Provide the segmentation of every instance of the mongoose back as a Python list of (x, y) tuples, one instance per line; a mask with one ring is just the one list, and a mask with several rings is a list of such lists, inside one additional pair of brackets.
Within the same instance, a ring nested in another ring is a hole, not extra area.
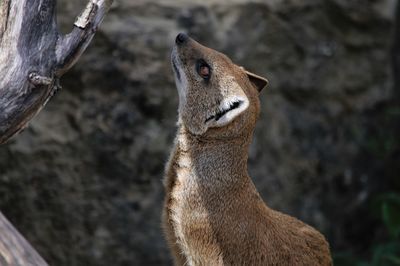
[(166, 168), (165, 181), (166, 194), (163, 215), (163, 225), (166, 237), (173, 256), (175, 265), (291, 265), (332, 265), (329, 246), (324, 237), (315, 229), (292, 217), (271, 209), (262, 200), (247, 172), (248, 149), (259, 113), (259, 92), (267, 85), (268, 81), (237, 66), (225, 55), (204, 46), (181, 33), (176, 38), (172, 54), (172, 64), (179, 96), (178, 129), (174, 147)]

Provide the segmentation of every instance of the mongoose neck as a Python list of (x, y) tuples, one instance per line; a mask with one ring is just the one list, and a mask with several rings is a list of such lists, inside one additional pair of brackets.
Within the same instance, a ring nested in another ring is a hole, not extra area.
[(211, 186), (222, 185), (232, 186), (236, 183), (240, 183), (249, 180), (247, 169), (248, 150), (250, 142), (250, 138), (216, 139), (206, 139), (189, 133), (184, 127), (179, 127), (176, 143), (181, 158), (189, 164), (192, 172), (191, 178), (196, 178), (198, 182), (206, 184)]

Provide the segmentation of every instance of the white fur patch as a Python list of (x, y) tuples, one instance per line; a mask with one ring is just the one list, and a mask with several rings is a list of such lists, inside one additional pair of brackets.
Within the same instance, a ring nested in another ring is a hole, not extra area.
[[(249, 107), (249, 101), (246, 95), (234, 77), (230, 75), (225, 75), (227, 76), (223, 76), (219, 82), (220, 91), (223, 96), (223, 99), (219, 105), (217, 110), (210, 114), (208, 118), (208, 127), (221, 127), (226, 125), (230, 123), (230, 122)], [(232, 108), (235, 104), (240, 104), (236, 108)]]
[(233, 96), (233, 97), (226, 99), (221, 103), (219, 107), (220, 111), (228, 110), (232, 104), (236, 102), (240, 102), (240, 106), (238, 108), (231, 110), (226, 113), (214, 123), (214, 126), (219, 127), (227, 125), (229, 123), (240, 114), (248, 108), (249, 104), (247, 97), (239, 96)]
[[(247, 109), (249, 105), (249, 101), (247, 97), (243, 95), (244, 96), (232, 96), (223, 100), (219, 106), (217, 112), (211, 115), (210, 120), (207, 122), (209, 127), (221, 127), (226, 125), (233, 121), (235, 118)], [(236, 108), (232, 109), (233, 104), (240, 104)]]
[(188, 156), (180, 156), (182, 157), (178, 158), (178, 163), (179, 167), (185, 168), (189, 168), (192, 167), (191, 158)]

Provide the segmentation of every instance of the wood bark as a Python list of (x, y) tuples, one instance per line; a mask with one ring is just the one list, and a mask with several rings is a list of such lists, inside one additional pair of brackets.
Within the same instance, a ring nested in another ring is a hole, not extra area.
[(48, 265), (32, 247), (21, 235), (4, 216), (0, 212), (0, 265), (3, 266), (35, 266), (44, 266)]
[(0, 0), (0, 144), (5, 142), (25, 127), (28, 122), (39, 112), (59, 87), (59, 79), (76, 61), (88, 45), (101, 21), (113, 2), (112, 0), (90, 0), (86, 8), (78, 18), (71, 33), (65, 36), (58, 31), (56, 20), (56, 0)]
[[(75, 22), (72, 32), (64, 36), (58, 30), (56, 20), (56, 0), (0, 0), (0, 144), (4, 143), (24, 128), (29, 121), (39, 112), (59, 87), (59, 79), (77, 60), (89, 44), (104, 16), (114, 0), (90, 0), (85, 9)], [(0, 212), (0, 266), (43, 266), (48, 265), (24, 238)]]

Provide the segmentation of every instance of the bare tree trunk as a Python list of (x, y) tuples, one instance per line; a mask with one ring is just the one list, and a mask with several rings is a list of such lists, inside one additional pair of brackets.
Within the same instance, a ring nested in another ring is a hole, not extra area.
[[(5, 142), (25, 127), (28, 122), (39, 112), (59, 87), (59, 79), (77, 60), (90, 42), (103, 18), (114, 0), (90, 0), (86, 8), (77, 19), (71, 33), (65, 36), (59, 33), (56, 22), (56, 0), (0, 0), (0, 144)], [(7, 220), (0, 212), (0, 266), (43, 266), (47, 264), (29, 244)]]

